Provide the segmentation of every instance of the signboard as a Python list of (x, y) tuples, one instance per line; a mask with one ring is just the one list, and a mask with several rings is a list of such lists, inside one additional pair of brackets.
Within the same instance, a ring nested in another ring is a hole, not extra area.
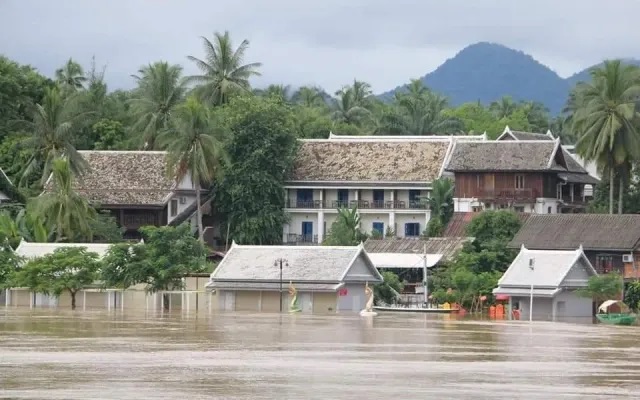
[(339, 296), (347, 296), (348, 292), (347, 288), (340, 288), (338, 292)]

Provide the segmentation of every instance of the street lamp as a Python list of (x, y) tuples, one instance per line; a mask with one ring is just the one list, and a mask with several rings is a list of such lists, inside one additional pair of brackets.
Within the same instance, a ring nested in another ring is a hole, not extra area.
[(274, 266), (278, 266), (279, 264), (280, 274), (280, 286), (279, 290), (280, 294), (280, 312), (284, 311), (283, 310), (282, 299), (282, 288), (283, 278), (282, 280), (283, 262), (286, 267), (290, 266), (289, 265), (288, 262), (289, 261), (283, 258), (279, 258), (274, 261)]

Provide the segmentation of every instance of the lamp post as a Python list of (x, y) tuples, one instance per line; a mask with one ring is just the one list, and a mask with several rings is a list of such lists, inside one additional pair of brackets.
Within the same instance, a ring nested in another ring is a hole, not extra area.
[(288, 260), (287, 260), (283, 258), (279, 258), (274, 261), (274, 266), (278, 266), (279, 264), (280, 274), (280, 285), (279, 289), (280, 295), (280, 312), (284, 311), (283, 310), (282, 300), (283, 293), (282, 295), (282, 291), (283, 275), (282, 277), (283, 271), (283, 263), (286, 267), (290, 266), (288, 264)]

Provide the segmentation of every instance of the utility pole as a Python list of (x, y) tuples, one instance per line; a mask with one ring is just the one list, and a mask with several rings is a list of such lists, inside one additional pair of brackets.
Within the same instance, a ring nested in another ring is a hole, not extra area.
[(274, 261), (274, 266), (278, 266), (279, 264), (280, 276), (279, 288), (280, 298), (280, 312), (284, 311), (283, 310), (283, 264), (287, 267), (289, 266), (288, 262), (289, 261), (283, 258), (279, 258)]

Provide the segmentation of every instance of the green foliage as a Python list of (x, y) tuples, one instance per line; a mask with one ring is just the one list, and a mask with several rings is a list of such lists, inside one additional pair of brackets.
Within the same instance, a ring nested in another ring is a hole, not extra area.
[(109, 211), (100, 211), (95, 214), (95, 218), (91, 218), (89, 221), (89, 227), (90, 235), (84, 236), (78, 235), (75, 239), (80, 242), (87, 242), (91, 241), (95, 242), (112, 243), (116, 243), (123, 240), (124, 228), (118, 226), (116, 218)]
[(99, 267), (98, 254), (92, 252), (88, 252), (86, 248), (80, 247), (62, 247), (57, 249), (52, 253), (29, 261), (14, 274), (12, 286), (17, 287), (27, 287), (35, 292), (59, 296), (66, 291), (71, 294), (71, 308), (76, 309), (75, 296), (78, 291), (92, 284), (96, 278)]
[(374, 298), (377, 304), (381, 302), (388, 304), (392, 304), (396, 302), (399, 293), (403, 290), (404, 286), (403, 282), (399, 278), (396, 274), (390, 271), (383, 271), (381, 274), (384, 281), (374, 286)]
[(634, 312), (638, 312), (640, 309), (640, 281), (634, 281), (628, 283), (625, 292), (624, 299), (624, 303), (628, 305)]
[(206, 251), (203, 244), (192, 236), (189, 225), (183, 224), (177, 227), (141, 227), (144, 243), (134, 244), (117, 244), (110, 247), (102, 262), (101, 279), (106, 287), (126, 288), (138, 284), (146, 284), (146, 291), (153, 292), (164, 290), (180, 290), (183, 286), (182, 278), (187, 274), (202, 271), (207, 268), (206, 261)]
[(218, 210), (230, 227), (230, 235), (236, 242), (244, 244), (273, 244), (280, 243), (282, 239), (282, 225), (287, 222), (287, 217), (283, 209), (285, 199), (283, 186), (285, 178), (291, 170), (296, 148), (295, 126), (291, 107), (274, 98), (240, 97), (234, 99), (221, 110), (222, 121), (226, 121), (228, 130), (233, 136), (225, 148), (230, 162), (224, 168), (223, 178), (215, 183), (214, 201)]
[(10, 287), (18, 268), (23, 260), (13, 250), (13, 249), (4, 242), (4, 244), (0, 244), (0, 289)]
[(351, 209), (343, 208), (337, 209), (338, 215), (336, 219), (332, 224), (330, 229), (325, 239), (322, 244), (329, 246), (354, 246), (366, 241), (367, 235), (360, 230), (359, 226), (361, 220), (356, 207)]
[(576, 293), (581, 296), (594, 299), (598, 305), (606, 300), (613, 299), (618, 299), (622, 293), (623, 289), (623, 280), (620, 274), (616, 273), (606, 273), (608, 274), (596, 275), (589, 278), (587, 287), (577, 290)]
[(472, 237), (475, 237), (478, 242), (483, 243), (488, 243), (494, 240), (510, 240), (517, 232), (521, 228), (521, 223), (518, 217), (514, 212), (501, 210), (497, 211), (492, 210), (488, 210), (480, 213), (472, 219), (467, 228), (467, 234)]
[(120, 150), (126, 137), (124, 126), (118, 121), (107, 119), (102, 119), (92, 125), (92, 133), (96, 140), (95, 145), (95, 150)]

